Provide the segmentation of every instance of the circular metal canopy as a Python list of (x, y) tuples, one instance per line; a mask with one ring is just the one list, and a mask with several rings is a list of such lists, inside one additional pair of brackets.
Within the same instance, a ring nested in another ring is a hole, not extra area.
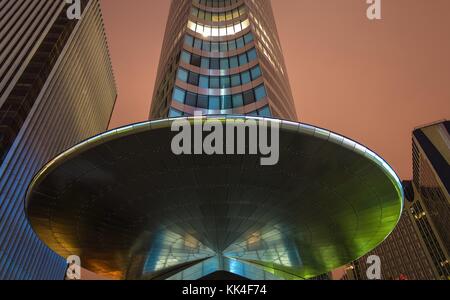
[[(31, 225), (40, 238), (53, 250), (64, 257), (77, 255), (81, 257), (83, 267), (99, 274), (121, 279), (130, 278), (166, 278), (216, 257), (218, 263), (210, 272), (222, 269), (236, 273), (236, 263), (287, 279), (302, 279), (325, 273), (361, 257), (381, 243), (392, 231), (398, 222), (403, 206), (403, 193), (400, 181), (393, 170), (378, 156), (366, 148), (348, 139), (325, 130), (297, 123), (268, 119), (269, 125), (280, 125), (280, 153), (278, 165), (261, 167), (259, 155), (174, 155), (171, 149), (171, 142), (176, 133), (170, 130), (175, 118), (138, 124), (111, 131), (88, 140), (60, 155), (43, 168), (31, 184), (26, 201), (26, 209)], [(201, 120), (225, 122), (229, 120), (242, 121), (263, 119), (238, 116), (210, 116)], [(192, 123), (199, 118), (185, 118)]]

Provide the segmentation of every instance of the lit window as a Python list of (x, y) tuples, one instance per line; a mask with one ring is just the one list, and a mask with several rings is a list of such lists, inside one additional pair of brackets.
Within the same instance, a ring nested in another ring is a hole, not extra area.
[(250, 23), (248, 19), (244, 20), (241, 24), (242, 26), (242, 30), (244, 30), (250, 26)]
[(203, 36), (207, 37), (211, 36), (212, 32), (212, 31), (211, 27), (207, 26), (205, 26), (204, 29)]
[(238, 33), (239, 32), (241, 31), (241, 27), (242, 28), (240, 23), (239, 23), (235, 25), (234, 26), (234, 32)]
[[(195, 23), (189, 20), (187, 27), (191, 30), (200, 34), (207, 37), (210, 36), (216, 37), (219, 36), (225, 36), (232, 35), (236, 34), (249, 27), (250, 23), (248, 19), (237, 24), (224, 27), (215, 27), (211, 28), (210, 26), (204, 25), (200, 23)], [(225, 19), (225, 15), (223, 15), (223, 22)], [(213, 18), (214, 21), (214, 15)]]
[(224, 35), (232, 35), (236, 32), (235, 31), (233, 26), (228, 26), (226, 29), (226, 34)]
[(197, 24), (196, 31), (198, 33), (203, 34), (204, 30), (204, 25), (200, 24)]
[(194, 22), (190, 21), (188, 21), (188, 28), (193, 31), (195, 32), (196, 30), (196, 24)]

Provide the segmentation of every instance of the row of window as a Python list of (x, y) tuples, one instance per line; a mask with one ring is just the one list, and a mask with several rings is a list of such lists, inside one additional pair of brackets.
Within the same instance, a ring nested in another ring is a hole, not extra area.
[[(265, 106), (265, 107), (247, 114), (245, 115), (250, 116), (270, 117), (272, 117), (272, 114), (270, 110), (269, 106)], [(193, 116), (186, 113), (185, 113), (173, 108), (170, 108), (169, 113), (169, 118), (186, 117)]]
[(221, 8), (230, 6), (235, 4), (240, 0), (194, 0), (194, 3), (204, 6), (206, 6), (216, 8)]
[(231, 25), (223, 26), (212, 26), (206, 25), (199, 23), (195, 23), (189, 20), (187, 27), (191, 30), (195, 32), (200, 34), (205, 37), (220, 37), (234, 35), (244, 30), (250, 26), (250, 23), (248, 19)]
[(241, 107), (263, 100), (267, 95), (265, 87), (262, 83), (261, 85), (255, 88), (242, 93), (232, 95), (214, 96), (203, 95), (189, 92), (177, 87), (174, 88), (173, 96), (173, 100), (186, 105), (203, 109), (218, 110), (227, 110)]
[(224, 52), (236, 50), (240, 49), (251, 43), (254, 39), (252, 33), (249, 33), (244, 36), (240, 38), (226, 42), (216, 42), (204, 41), (200, 39), (195, 38), (190, 35), (186, 35), (185, 40), (185, 45), (195, 48), (199, 50), (210, 52)]
[(208, 89), (227, 89), (247, 84), (261, 77), (261, 70), (258, 64), (253, 68), (244, 72), (228, 76), (209, 76), (201, 75), (197, 73), (190, 71), (184, 69), (180, 67), (177, 74), (177, 78), (181, 81), (185, 82), (191, 85), (197, 86), (201, 88)]
[(221, 22), (228, 21), (239, 18), (239, 17), (244, 15), (246, 12), (245, 6), (243, 5), (238, 8), (236, 8), (227, 12), (218, 13), (214, 13), (202, 10), (203, 9), (199, 9), (196, 7), (192, 7), (191, 11), (191, 15), (197, 18), (212, 22)]
[(249, 64), (257, 59), (257, 53), (255, 48), (254, 48), (240, 55), (230, 57), (222, 58), (212, 58), (204, 57), (194, 54), (192, 54), (186, 51), (182, 51), (181, 56), (181, 60), (188, 64), (201, 68), (205, 69), (220, 70), (226, 70), (243, 66)]

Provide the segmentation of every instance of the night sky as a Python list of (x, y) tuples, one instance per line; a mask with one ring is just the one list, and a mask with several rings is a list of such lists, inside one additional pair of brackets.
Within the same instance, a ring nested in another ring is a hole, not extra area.
[[(415, 127), (450, 117), (450, 0), (382, 0), (382, 21), (369, 21), (366, 16), (367, 5), (365, 0), (272, 0), (273, 6), (300, 121), (328, 129), (356, 140), (378, 153), (390, 163), (403, 179), (411, 178), (411, 132)], [(102, 0), (102, 8), (119, 95), (111, 128), (148, 119), (153, 90), (170, 1), (166, 0)]]

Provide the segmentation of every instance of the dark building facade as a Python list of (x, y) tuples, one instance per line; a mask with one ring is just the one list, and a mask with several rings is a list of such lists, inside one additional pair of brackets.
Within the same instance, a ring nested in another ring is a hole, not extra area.
[(435, 279), (436, 277), (425, 247), (422, 242), (419, 234), (415, 231), (412, 219), (406, 206), (399, 223), (393, 233), (377, 248), (353, 263), (347, 270), (348, 275), (348, 279), (359, 280), (366, 280), (368, 267), (367, 260), (370, 255), (376, 255), (380, 257), (381, 261), (381, 271), (382, 279), (387, 280), (395, 280), (399, 279), (403, 276), (411, 280), (420, 280)]
[(297, 119), (290, 86), (270, 1), (232, 0), (215, 1), (197, 0), (180, 0), (172, 2), (156, 82), (150, 119), (159, 119), (169, 117), (192, 116), (196, 112), (200, 112), (204, 115), (232, 114), (258, 116), (271, 116), (283, 119), (293, 120)]
[(375, 250), (352, 264), (348, 270), (348, 278), (353, 279), (366, 279), (366, 271), (368, 267), (366, 260), (369, 255), (378, 255), (382, 262), (382, 279), (394, 279), (405, 278), (413, 280), (436, 279), (450, 280), (449, 254), (450, 250), (450, 199), (449, 195), (450, 177), (450, 139), (449, 128), (450, 122), (445, 121), (416, 129), (413, 133), (413, 180), (409, 182), (404, 182), (405, 192), (407, 202), (399, 224), (392, 235), (381, 245)]
[(63, 279), (66, 262), (46, 247), (33, 232), (28, 222), (23, 208), (27, 188), (33, 177), (44, 165), (58, 154), (79, 142), (107, 129), (116, 98), (116, 91), (98, 0), (82, 0), (82, 20), (69, 20), (66, 13), (69, 5), (62, 1), (37, 0), (33, 1), (6, 0), (0, 2), (0, 279)]
[(433, 263), (438, 278), (450, 280), (450, 121), (444, 121), (417, 129), (413, 133), (413, 183), (415, 195), (413, 203), (410, 211), (413, 217), (418, 231), (422, 237)]

